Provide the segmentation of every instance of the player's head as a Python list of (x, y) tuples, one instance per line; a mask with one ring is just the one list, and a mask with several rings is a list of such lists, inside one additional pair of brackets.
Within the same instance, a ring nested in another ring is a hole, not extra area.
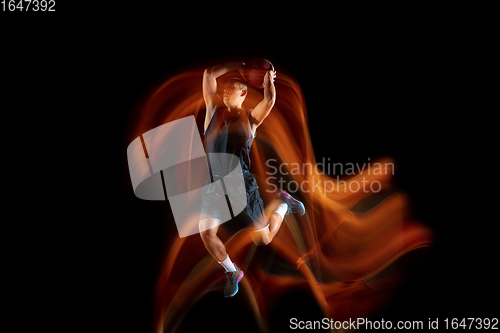
[(224, 104), (228, 107), (241, 107), (241, 106), (247, 95), (248, 90), (247, 89), (247, 85), (241, 81), (235, 79), (231, 79), (226, 81), (224, 85), (223, 92), (223, 100)]

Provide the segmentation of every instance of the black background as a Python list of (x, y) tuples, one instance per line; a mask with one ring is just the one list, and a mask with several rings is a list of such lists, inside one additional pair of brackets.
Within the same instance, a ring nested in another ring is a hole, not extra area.
[[(480, 217), (486, 206), (477, 206), (475, 194), (482, 197), (482, 176), (475, 174), (477, 165), (483, 163), (472, 142), (475, 131), (471, 133), (460, 109), (467, 106), (455, 102), (463, 97), (455, 89), (456, 79), (463, 73), (457, 73), (452, 53), (453, 46), (431, 39), (421, 40), (407, 36), (404, 41), (395, 36), (372, 40), (369, 36), (352, 44), (348, 40), (340, 47), (325, 40), (321, 46), (313, 37), (310, 41), (306, 35), (299, 39), (270, 42), (260, 37), (248, 38), (231, 45), (221, 45), (209, 51), (196, 47), (192, 51), (189, 37), (178, 44), (169, 44), (168, 56), (164, 57), (164, 46), (148, 52), (147, 62), (124, 73), (127, 78), (124, 89), (131, 92), (129, 101), (120, 101), (124, 111), (153, 86), (169, 75), (199, 63), (210, 65), (226, 61), (247, 61), (255, 57), (264, 57), (274, 62), (277, 69), (283, 68), (297, 79), (303, 90), (308, 110), (310, 130), (317, 159), (328, 158), (332, 161), (362, 163), (369, 157), (391, 156), (396, 159), (398, 184), (410, 195), (413, 216), (435, 232), (435, 243), (431, 249), (422, 250), (423, 261), (407, 263), (408, 277), (392, 302), (374, 314), (372, 319), (399, 320), (422, 320), (426, 326), (430, 318), (492, 317), (497, 312), (488, 300), (495, 295), (492, 232), (491, 225)], [(134, 285), (133, 294), (146, 305), (157, 268), (163, 240), (158, 236), (164, 228), (160, 223), (149, 220), (139, 223), (129, 219), (131, 236), (136, 245), (133, 250), (124, 242), (122, 252), (133, 251), (134, 263), (140, 272), (128, 277)], [(214, 293), (203, 299), (186, 319), (186, 330), (219, 326), (216, 319), (222, 314), (228, 325), (255, 331), (253, 320), (241, 300), (226, 302)], [(292, 316), (302, 320), (320, 320), (322, 316), (311, 295), (292, 290), (269, 319), (272, 331), (285, 331)], [(129, 185), (125, 179), (123, 191), (133, 207), (139, 206), (133, 200)], [(148, 323), (149, 313), (145, 311), (140, 321), (134, 306), (130, 318), (137, 318), (138, 323)], [(360, 124), (354, 137), (351, 125), (354, 121)]]
[[(5, 97), (11, 92), (21, 115), (43, 128), (36, 137), (49, 136), (57, 149), (49, 153), (65, 165), (54, 173), (67, 195), (43, 206), (53, 222), (24, 233), (42, 242), (53, 265), (42, 264), (44, 274), (50, 282), (50, 295), (61, 294), (60, 307), (72, 314), (64, 317), (77, 326), (88, 325), (97, 331), (152, 332), (153, 292), (162, 259), (166, 227), (162, 221), (169, 212), (168, 203), (143, 202), (133, 195), (127, 168), (126, 148), (132, 139), (130, 131), (141, 104), (153, 88), (172, 75), (201, 64), (209, 66), (226, 61), (247, 61), (255, 57), (263, 57), (296, 78), (303, 90), (308, 112), (311, 135), (317, 159), (324, 157), (337, 162), (363, 162), (369, 157), (391, 156), (396, 159), (398, 184), (410, 195), (413, 216), (434, 231), (435, 242), (419, 263), (408, 267), (409, 275), (391, 303), (374, 314), (373, 319), (414, 320), (497, 316), (496, 258), (495, 237), (497, 218), (493, 201), (495, 193), (483, 189), (495, 186), (495, 152), (481, 113), (484, 109), (474, 96), (474, 76), (480, 65), (468, 55), (487, 51), (484, 44), (457, 26), (450, 27), (438, 20), (434, 27), (374, 24), (367, 27), (292, 24), (286, 20), (257, 26), (248, 22), (236, 24), (218, 19), (208, 31), (194, 24), (199, 18), (187, 16), (174, 22), (172, 11), (164, 11), (163, 18), (154, 18), (151, 9), (123, 12), (111, 9), (80, 12), (62, 5), (52, 18), (14, 13), (5, 24), (3, 63), (13, 75), (4, 88)], [(228, 324), (243, 325), (252, 332), (252, 320), (240, 300), (227, 300), (210, 293), (193, 310), (186, 322), (186, 332), (199, 328), (222, 328), (211, 313), (198, 317), (207, 308), (222, 308)], [(321, 319), (321, 314), (310, 295), (292, 291), (269, 321), (274, 331), (286, 331), (291, 317), (307, 320)], [(355, 119), (359, 125), (357, 135), (353, 138), (351, 126), (339, 126), (332, 132), (332, 124), (349, 124)], [(35, 108), (25, 108), (21, 91), (28, 91)], [(37, 194), (37, 202), (44, 202), (51, 193), (48, 188), (44, 194)], [(51, 315), (45, 319), (61, 322), (60, 317)]]

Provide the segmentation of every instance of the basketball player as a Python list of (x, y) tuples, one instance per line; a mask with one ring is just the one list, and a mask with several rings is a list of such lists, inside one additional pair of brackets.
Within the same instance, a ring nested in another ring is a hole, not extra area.
[[(305, 214), (304, 205), (286, 192), (280, 192), (265, 212), (263, 202), (259, 195), (257, 182), (249, 171), (250, 167), (250, 149), (258, 128), (270, 113), (275, 103), (276, 97), (276, 91), (274, 83), (276, 73), (273, 69), (266, 72), (263, 83), (264, 97), (252, 111), (241, 108), (248, 92), (245, 82), (237, 79), (230, 79), (224, 84), (222, 100), (217, 93), (217, 78), (228, 72), (238, 70), (243, 76), (244, 62), (235, 62), (218, 65), (205, 70), (203, 76), (203, 96), (206, 107), (206, 116), (204, 125), (205, 145), (206, 153), (224, 153), (231, 154), (238, 158), (244, 178), (247, 204), (237, 218), (249, 221), (251, 235), (254, 242), (259, 245), (266, 245), (270, 243), (280, 228), (285, 215), (292, 213)], [(202, 211), (212, 218), (202, 219), (199, 224), (201, 238), (207, 250), (226, 271), (226, 283), (224, 289), (224, 297), (232, 297), (238, 292), (238, 284), (244, 274), (230, 258), (223, 243), (217, 235), (220, 221), (217, 217), (220, 213), (214, 203), (215, 198), (220, 196), (215, 189), (215, 182), (230, 172), (233, 161), (210, 160), (211, 173), (213, 181), (204, 188)], [(226, 186), (223, 191), (231, 198), (231, 191), (236, 190)]]

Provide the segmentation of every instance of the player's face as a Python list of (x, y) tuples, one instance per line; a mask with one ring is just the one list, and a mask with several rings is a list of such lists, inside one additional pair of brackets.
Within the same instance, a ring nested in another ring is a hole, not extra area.
[(223, 100), (226, 105), (230, 104), (231, 105), (235, 103), (238, 103), (239, 101), (242, 97), (243, 90), (240, 88), (238, 84), (234, 83), (228, 83), (224, 86), (223, 95)]

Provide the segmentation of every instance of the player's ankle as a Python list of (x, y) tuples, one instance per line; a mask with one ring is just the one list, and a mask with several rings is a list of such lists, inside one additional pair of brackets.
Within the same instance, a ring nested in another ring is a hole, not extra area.
[(220, 262), (218, 261), (219, 264), (223, 266), (227, 273), (228, 272), (232, 272), (237, 270), (236, 266), (233, 263), (230, 259), (228, 253), (227, 256), (224, 260)]

